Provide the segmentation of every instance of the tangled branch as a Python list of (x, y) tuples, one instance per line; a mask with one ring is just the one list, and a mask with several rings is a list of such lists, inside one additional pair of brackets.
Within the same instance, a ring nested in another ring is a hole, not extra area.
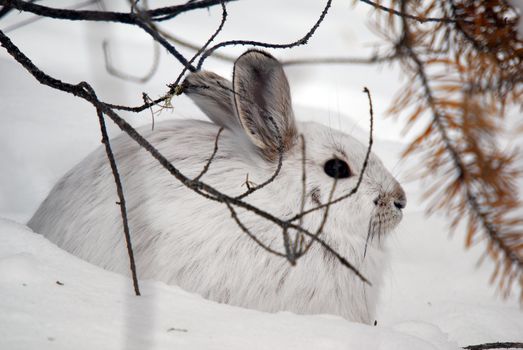
[[(48, 86), (74, 95), (91, 103), (96, 110), (100, 123), (104, 142), (115, 180), (120, 200), (120, 205), (125, 228), (127, 220), (126, 216), (125, 201), (116, 165), (105, 131), (104, 115), (110, 118), (115, 124), (155, 158), (167, 171), (189, 189), (208, 199), (222, 203), (228, 208), (241, 230), (251, 237), (258, 244), (271, 253), (286, 258), (292, 264), (305, 253), (301, 251), (296, 255), (292, 254), (288, 237), (289, 230), (293, 230), (306, 237), (312, 242), (320, 244), (326, 251), (331, 254), (344, 266), (351, 270), (365, 283), (371, 284), (355, 267), (318, 236), (324, 226), (322, 224), (318, 232), (313, 233), (289, 220), (279, 218), (242, 200), (245, 196), (262, 187), (257, 186), (239, 197), (233, 197), (219, 191), (200, 180), (210, 165), (217, 149), (219, 133), (215, 142), (215, 151), (200, 174), (192, 180), (182, 173), (172, 164), (153, 146), (114, 111), (120, 109), (129, 109), (131, 107), (117, 106), (100, 101), (91, 86), (87, 83), (71, 84), (52, 77), (45, 73), (35, 66), (29, 58), (18, 49), (4, 33), (0, 30), (0, 42), (10, 55), (41, 83)], [(241, 222), (236, 214), (236, 208), (242, 208), (280, 227), (285, 241), (285, 254), (263, 245)], [(157, 10), (137, 10), (129, 14), (111, 13), (112, 21), (129, 24), (136, 25), (148, 32), (154, 39), (163, 45), (164, 38), (151, 26), (151, 21), (166, 18), (165, 11), (160, 18)], [(88, 11), (56, 10), (22, 1), (15, 1), (15, 8), (55, 18), (91, 20), (103, 20), (108, 14), (101, 15), (96, 11)], [(330, 5), (331, 1), (329, 0), (319, 19), (308, 33), (301, 39), (284, 47), (291, 47), (304, 44), (310, 38), (325, 16)], [(135, 293), (139, 294), (128, 226), (124, 231), (130, 254), (130, 264), (135, 282)], [(192, 60), (182, 58), (170, 51), (189, 71), (194, 69), (190, 63), (199, 55), (194, 56)], [(226, 16), (225, 8), (222, 1), (223, 11), (220, 27), (200, 51), (201, 53), (223, 26)], [(187, 12), (188, 7), (175, 7), (175, 13)], [(147, 108), (159, 102), (155, 101), (144, 103)], [(367, 156), (361, 175), (366, 170)], [(360, 180), (351, 193), (356, 193)], [(5, 7), (10, 1), (0, 1)], [(175, 90), (178, 85), (173, 84), (170, 90)], [(328, 206), (340, 200), (324, 204)], [(326, 221), (328, 209), (324, 213)], [(257, 43), (262, 46), (271, 44)], [(205, 4), (216, 4), (210, 1)], [(200, 64), (204, 60), (200, 57)], [(277, 173), (268, 182), (273, 180)], [(146, 14), (150, 18), (144, 18)], [(200, 1), (195, 4), (204, 3)]]
[(293, 42), (286, 44), (277, 44), (261, 42), (257, 41), (245, 40), (234, 40), (222, 42), (216, 45), (205, 51), (198, 62), (197, 69), (201, 69), (204, 62), (213, 52), (220, 48), (228, 46), (236, 46), (240, 45), (243, 46), (247, 45), (265, 48), (282, 49), (287, 49), (307, 44), (310, 38), (312, 37), (323, 21), (332, 3), (332, 0), (327, 0), (326, 4), (323, 10), (318, 19), (307, 33), (301, 38)]

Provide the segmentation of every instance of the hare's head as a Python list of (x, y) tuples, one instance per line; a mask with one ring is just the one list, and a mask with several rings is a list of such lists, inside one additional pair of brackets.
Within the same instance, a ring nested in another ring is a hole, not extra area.
[[(221, 126), (236, 131), (239, 136), (247, 140), (250, 150), (266, 168), (275, 169), (279, 162), (283, 162), (282, 168), (270, 189), (286, 193), (287, 207), (294, 210), (291, 216), (301, 211), (301, 202), (305, 197), (305, 210), (324, 205), (330, 200), (336, 202), (329, 207), (329, 219), (324, 229), (332, 235), (356, 235), (364, 240), (375, 235), (381, 236), (389, 232), (399, 224), (406, 201), (405, 193), (399, 184), (372, 152), (357, 191), (353, 193), (361, 174), (368, 147), (349, 135), (314, 122), (296, 122), (292, 106), (289, 85), (281, 64), (268, 53), (250, 49), (236, 60), (232, 82), (210, 72), (203, 71), (190, 74), (183, 84), (184, 90), (211, 120)], [(304, 216), (303, 223), (313, 229), (321, 223), (326, 208), (322, 208)], [(302, 166), (305, 165), (305, 196), (303, 196)], [(337, 201), (341, 196), (347, 198)]]

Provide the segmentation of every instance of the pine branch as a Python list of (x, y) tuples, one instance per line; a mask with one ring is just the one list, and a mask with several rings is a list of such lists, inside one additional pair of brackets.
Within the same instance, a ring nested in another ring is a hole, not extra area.
[[(496, 210), (509, 210), (513, 205), (510, 198), (506, 196), (503, 188), (499, 188), (502, 178), (491, 178), (483, 177), (482, 173), (475, 173), (470, 170), (471, 163), (464, 160), (463, 149), (469, 145), (458, 145), (455, 132), (451, 135), (449, 129), (458, 130), (470, 143), (470, 153), (477, 157), (475, 166), (480, 167), (487, 162), (478, 143), (472, 136), (466, 134), (470, 128), (467, 124), (459, 127), (456, 123), (457, 116), (445, 112), (442, 106), (455, 104), (464, 103), (462, 109), (466, 110), (465, 102), (449, 102), (438, 98), (431, 84), (426, 65), (430, 59), (424, 61), (421, 57), (424, 50), (420, 49), (425, 38), (429, 43), (428, 53), (434, 40), (417, 32), (412, 32), (406, 17), (401, 18), (402, 37), (397, 44), (397, 48), (407, 60), (405, 67), (413, 73), (421, 85), (421, 96), (425, 102), (415, 101), (421, 105), (410, 118), (411, 122), (419, 117), (424, 105), (428, 106), (432, 120), (426, 131), (413, 142), (406, 153), (409, 153), (434, 134), (438, 134), (441, 144), (432, 140), (428, 147), (439, 149), (431, 152), (436, 155), (429, 158), (428, 168), (434, 170), (442, 167), (442, 160), (443, 154), (448, 154), (452, 167), (446, 171), (445, 176), (451, 177), (454, 172), (455, 183), (454, 187), (447, 187), (448, 195), (448, 201), (453, 197), (461, 197), (464, 202), (469, 215), (469, 234), (467, 239), (470, 241), (478, 224), (489, 239), (490, 243), (503, 254), (503, 259), (497, 260), (497, 265), (504, 261), (504, 276), (508, 281), (507, 288), (514, 277), (523, 275), (523, 257), (517, 252), (504, 233), (502, 226), (504, 222), (500, 220), (500, 215), (496, 214)], [(412, 94), (413, 90), (409, 90), (395, 108), (399, 110), (408, 104), (409, 99), (413, 104)], [(489, 190), (489, 185), (495, 190), (498, 202), (491, 202), (490, 197), (485, 197)], [(460, 211), (454, 207), (454, 226), (461, 218)], [(448, 65), (450, 60), (442, 58), (433, 60)], [(401, 11), (405, 12), (407, 1), (401, 0)], [(515, 225), (512, 221), (506, 221), (506, 226)], [(436, 185), (432, 190), (441, 191)], [(463, 123), (470, 123), (467, 119), (463, 119)], [(485, 132), (495, 133), (492, 129)], [(460, 72), (466, 69), (460, 66)], [(440, 201), (438, 208), (442, 206)], [(503, 203), (503, 198), (507, 203)], [(459, 192), (460, 187), (463, 191)]]

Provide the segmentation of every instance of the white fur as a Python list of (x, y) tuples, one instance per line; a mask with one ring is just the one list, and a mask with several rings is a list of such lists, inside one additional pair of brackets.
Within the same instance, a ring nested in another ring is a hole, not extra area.
[[(317, 244), (293, 267), (286, 260), (267, 253), (241, 231), (224, 204), (206, 199), (185, 187), (160, 166), (156, 160), (123, 133), (112, 142), (126, 197), (130, 229), (139, 278), (161, 280), (220, 302), (272, 312), (283, 310), (306, 314), (327, 313), (340, 315), (350, 320), (368, 323), (372, 322), (384, 261), (378, 239), (371, 240), (365, 257), (363, 257), (370, 219), (379, 220), (379, 234), (389, 233), (401, 220), (401, 211), (393, 206), (394, 193), (402, 189), (377, 158), (372, 154), (359, 191), (353, 196), (332, 206), (322, 237), (371, 281), (372, 287), (364, 284), (358, 277)], [(55, 186), (27, 225), (66, 250), (92, 263), (122, 274), (129, 274), (129, 264), (113, 177), (103, 149), (99, 148), (66, 174)], [(333, 181), (323, 170), (323, 164), (334, 156), (347, 161), (355, 176), (338, 180), (334, 197), (347, 193), (354, 187), (364, 159), (366, 147), (350, 136), (315, 123), (296, 123), (297, 132), (304, 135), (306, 142), (307, 193), (305, 208), (316, 207), (313, 193), (326, 203)], [(219, 127), (211, 123), (193, 120), (179, 120), (159, 123), (153, 132), (149, 127), (138, 129), (169, 161), (189, 177), (194, 177), (200, 172), (212, 152)], [(224, 129), (219, 140), (218, 154), (201, 180), (230, 195), (238, 195), (247, 189), (244, 184), (247, 176), (258, 185), (271, 176), (276, 164), (265, 159), (246, 145), (247, 140), (230, 129)], [(299, 212), (302, 194), (301, 169), (301, 147), (295, 145), (285, 156), (282, 169), (275, 181), (249, 196), (246, 201), (279, 217), (289, 218)], [(241, 221), (261, 240), (275, 249), (283, 251), (281, 229), (252, 213), (238, 210)], [(303, 226), (314, 232), (320, 224), (324, 212), (320, 210), (304, 217)], [(379, 196), (392, 199), (379, 208), (373, 201)]]

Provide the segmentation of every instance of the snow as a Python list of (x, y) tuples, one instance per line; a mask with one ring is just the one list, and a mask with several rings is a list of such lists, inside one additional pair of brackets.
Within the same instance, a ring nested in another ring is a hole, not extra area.
[(341, 348), (370, 349), (457, 349), (456, 344), (436, 326), (422, 322), (404, 322), (391, 327), (375, 327), (349, 322), (339, 317), (327, 315), (301, 316), (285, 312), (271, 314), (214, 303), (175, 287), (152, 281), (142, 281), (141, 287), (143, 296), (134, 297), (129, 279), (101, 269), (68, 254), (23, 226), (3, 219), (0, 223), (0, 284), (2, 292), (0, 324), (2, 349), (92, 349), (96, 348), (115, 349), (173, 348), (196, 349), (271, 349), (275, 348), (296, 349), (337, 349)]
[[(414, 161), (400, 161), (399, 154), (408, 139), (400, 134), (401, 123), (385, 117), (385, 111), (402, 82), (397, 66), (307, 66), (287, 68), (298, 119), (315, 120), (366, 140), (368, 125), (368, 102), (361, 90), (367, 85), (374, 96), (376, 135), (375, 151), (404, 185), (409, 201), (402, 224), (388, 240), (390, 259), (377, 316), (377, 326), (359, 325), (331, 315), (296, 315), (286, 312), (271, 314), (214, 303), (176, 287), (153, 281), (141, 281), (142, 297), (134, 296), (130, 280), (87, 263), (63, 251), (23, 225), (59, 177), (100, 143), (96, 116), (91, 106), (73, 97), (39, 85), (1, 49), (0, 54), (0, 111), (3, 122), (0, 131), (0, 218), (0, 349), (275, 349), (454, 349), (471, 344), (500, 341), (523, 341), (523, 318), (516, 291), (505, 301), (488, 282), (494, 266), (488, 261), (477, 267), (483, 248), (480, 244), (467, 251), (463, 247), (464, 228), (459, 227), (452, 237), (448, 231), (448, 219), (437, 215), (424, 217), (420, 181), (405, 182)], [(113, 58), (123, 70), (138, 74), (147, 70), (152, 56), (151, 41), (140, 32), (121, 25), (61, 22), (44, 19), (9, 34), (14, 42), (46, 71), (70, 82), (89, 81), (104, 100), (119, 103), (138, 104), (143, 90), (156, 97), (165, 91), (165, 84), (174, 80), (180, 69), (171, 57), (162, 52), (159, 70), (154, 79), (143, 85), (124, 82), (105, 73), (101, 47), (102, 39), (110, 39)], [(275, 42), (295, 41), (315, 21), (323, 6), (322, 1), (281, 1), (235, 2), (229, 5), (229, 20), (218, 39), (251, 38)], [(272, 53), (283, 59), (310, 56), (364, 56), (373, 52), (373, 43), (378, 41), (364, 25), (370, 9), (363, 4), (354, 7), (342, 1), (335, 2), (325, 22), (307, 46)], [(204, 42), (220, 21), (218, 8), (178, 17), (168, 28), (172, 32), (198, 43)], [(163, 112), (155, 121), (172, 118), (203, 117), (184, 96), (174, 100), (174, 112)], [(205, 67), (228, 77), (231, 73), (231, 64), (210, 59)], [(146, 112), (139, 115), (125, 115), (135, 125), (150, 123), (150, 114)], [(29, 16), (22, 14), (13, 14), (0, 21), (1, 29)], [(271, 17), (271, 27), (263, 25), (275, 7), (283, 11)], [(230, 48), (223, 52), (239, 54), (244, 48)], [(107, 4), (116, 8), (124, 2)], [(110, 132), (115, 135), (118, 130), (112, 125)], [(60, 6), (60, 1), (45, 1)]]

